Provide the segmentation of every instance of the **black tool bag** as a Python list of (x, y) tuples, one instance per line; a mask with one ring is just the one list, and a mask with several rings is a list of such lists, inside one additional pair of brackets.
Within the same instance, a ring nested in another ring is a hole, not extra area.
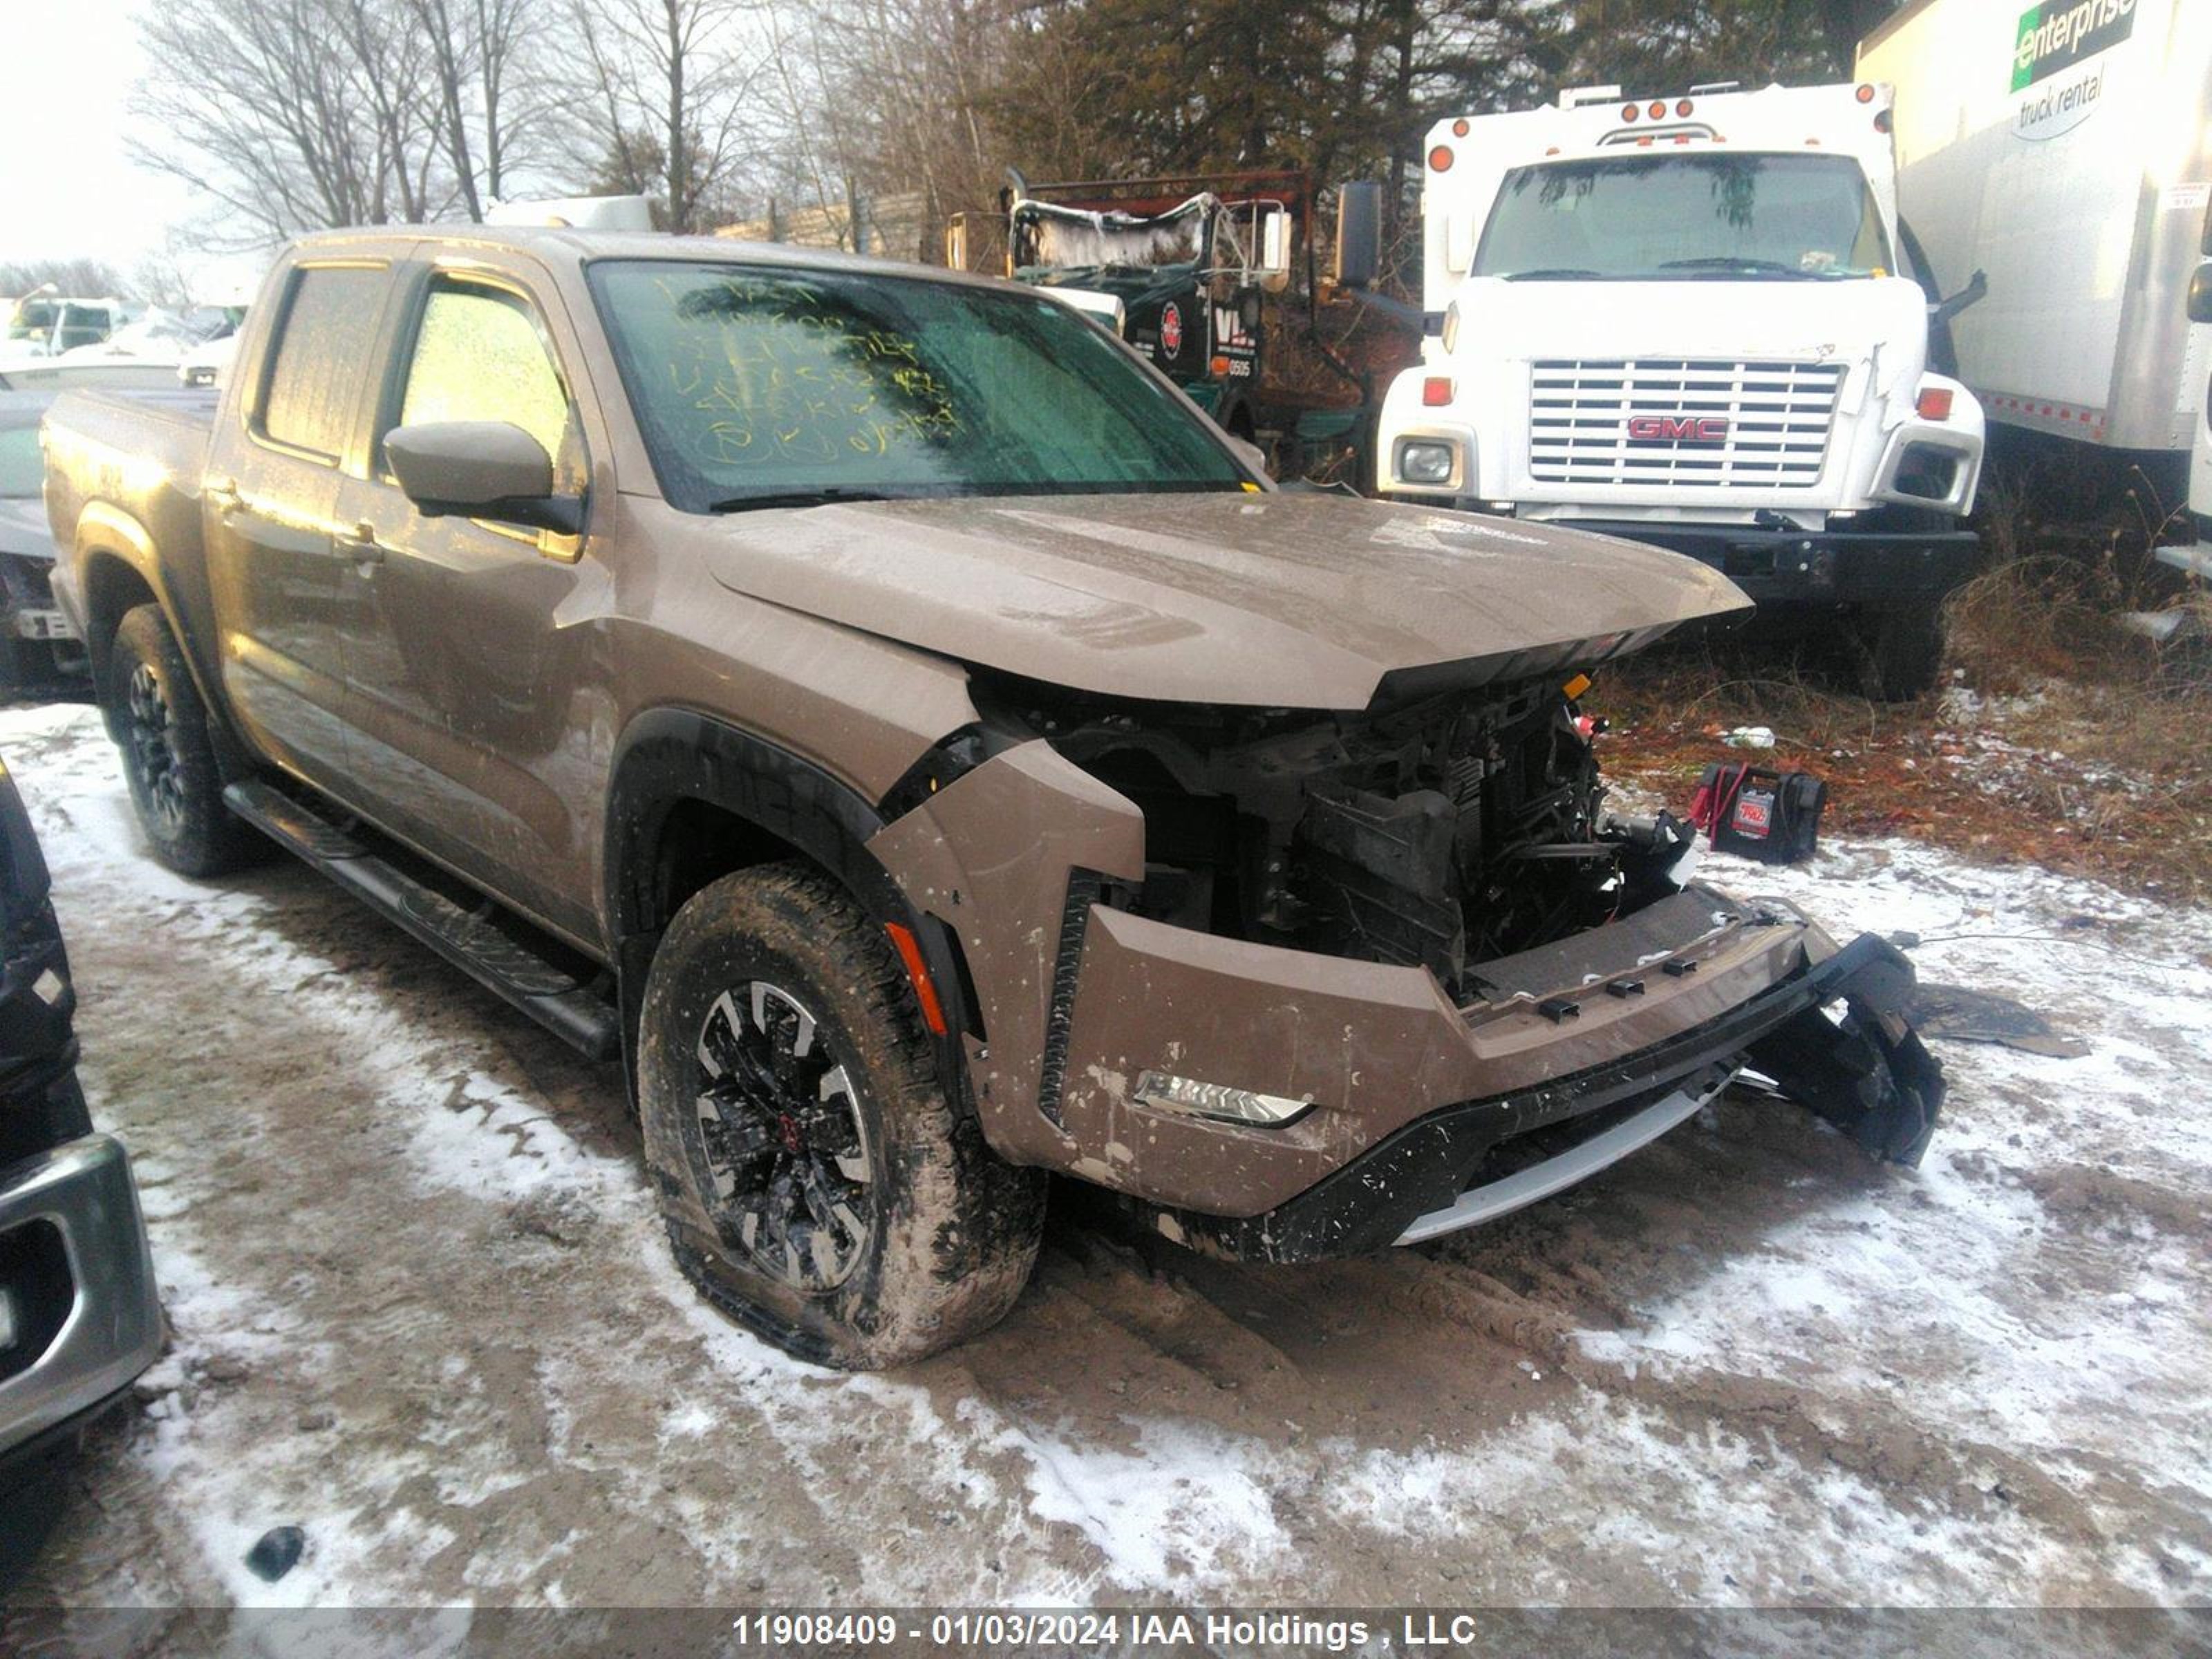
[(1826, 783), (1803, 771), (1778, 772), (1744, 763), (1708, 765), (1690, 808), (1692, 823), (1709, 836), (1715, 849), (1773, 864), (1792, 864), (1808, 859), (1815, 848), (1819, 819), (1826, 802)]

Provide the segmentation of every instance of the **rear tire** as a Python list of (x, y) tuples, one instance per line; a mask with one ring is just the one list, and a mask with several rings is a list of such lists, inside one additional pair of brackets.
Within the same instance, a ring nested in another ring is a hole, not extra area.
[(1868, 695), (1876, 702), (1898, 702), (1914, 700), (1931, 689), (1941, 670), (1946, 642), (1946, 629), (1942, 601), (1930, 599), (1879, 609), (1863, 619), (1861, 631), (1867, 654), (1864, 669)]
[(210, 738), (209, 716), (179, 647), (158, 605), (137, 605), (123, 617), (112, 642), (101, 702), (119, 744), (122, 764), (139, 823), (158, 861), (180, 874), (200, 878), (218, 875), (250, 861), (264, 844), (254, 830), (230, 813), (222, 799), (222, 780)]
[(1032, 1268), (1042, 1227), (1044, 1176), (1004, 1163), (985, 1144), (973, 1113), (951, 1097), (900, 963), (883, 933), (821, 872), (791, 862), (740, 872), (707, 886), (680, 909), (653, 957), (641, 1014), (639, 1094), (647, 1157), (678, 1266), (723, 1312), (799, 1357), (848, 1369), (908, 1364), (989, 1328), (1012, 1306)]

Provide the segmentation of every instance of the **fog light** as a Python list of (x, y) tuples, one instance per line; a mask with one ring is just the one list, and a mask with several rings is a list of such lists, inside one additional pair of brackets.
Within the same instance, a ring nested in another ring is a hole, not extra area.
[(1272, 1127), (1282, 1127), (1305, 1113), (1313, 1105), (1312, 1100), (1281, 1097), (1147, 1070), (1140, 1074), (1133, 1097), (1139, 1103), (1205, 1118)]
[(1449, 482), (1454, 468), (1454, 449), (1449, 443), (1413, 441), (1402, 443), (1398, 450), (1397, 473), (1401, 481), (1419, 483), (1441, 483)]

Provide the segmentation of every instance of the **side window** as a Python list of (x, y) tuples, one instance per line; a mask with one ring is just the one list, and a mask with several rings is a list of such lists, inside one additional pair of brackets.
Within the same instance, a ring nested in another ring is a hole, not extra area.
[(579, 469), (580, 458), (569, 398), (528, 302), (503, 289), (442, 277), (433, 285), (417, 333), (398, 420), (400, 426), (434, 422), (491, 421), (511, 422), (538, 439), (556, 463), (556, 477), (568, 483)]
[(357, 404), (362, 369), (371, 356), (388, 274), (382, 267), (306, 267), (295, 273), (263, 399), (258, 422), (264, 436), (335, 460), (343, 452)]

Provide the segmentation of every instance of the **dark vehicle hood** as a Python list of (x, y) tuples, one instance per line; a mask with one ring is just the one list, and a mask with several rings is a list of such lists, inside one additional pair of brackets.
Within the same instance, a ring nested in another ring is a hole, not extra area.
[(952, 498), (765, 511), (708, 519), (668, 513), (671, 539), (695, 541), (717, 580), (730, 589), (950, 657), (1068, 688), (1130, 698), (1265, 707), (1358, 709), (1376, 698), (1584, 667), (1646, 645), (1684, 622), (1747, 610), (1750, 601), (1727, 579), (1688, 558), (1640, 544), (1534, 524), (1312, 493)]
[(40, 497), (0, 497), (0, 553), (52, 561), (57, 553), (45, 504)]

